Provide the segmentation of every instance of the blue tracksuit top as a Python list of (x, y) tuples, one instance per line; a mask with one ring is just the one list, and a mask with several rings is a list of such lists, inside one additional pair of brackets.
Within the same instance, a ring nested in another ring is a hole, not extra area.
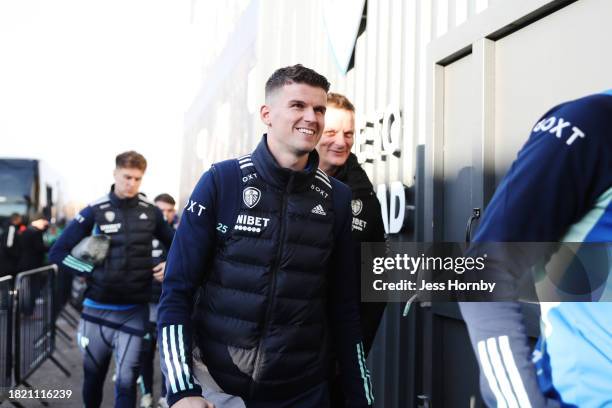
[[(536, 123), (529, 138), (497, 190), (485, 213), (474, 240), (478, 242), (611, 242), (612, 238), (612, 92), (606, 92), (563, 103), (551, 109)], [(518, 302), (488, 304), (462, 303), (461, 307), (481, 368), (481, 385), (483, 397), (489, 406), (506, 407), (553, 406), (576, 407), (600, 407), (612, 405), (612, 303), (542, 302), (542, 335), (531, 361)], [(604, 294), (609, 298), (612, 285), (609, 272)], [(507, 273), (501, 269), (495, 273)]]

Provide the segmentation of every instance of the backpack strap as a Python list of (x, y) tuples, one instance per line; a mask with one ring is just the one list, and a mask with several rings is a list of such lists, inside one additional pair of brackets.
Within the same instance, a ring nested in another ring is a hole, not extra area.
[(240, 207), (241, 173), (238, 159), (230, 159), (213, 164), (212, 169), (216, 188), (215, 205), (216, 228), (218, 240), (225, 240), (234, 224), (236, 220)]

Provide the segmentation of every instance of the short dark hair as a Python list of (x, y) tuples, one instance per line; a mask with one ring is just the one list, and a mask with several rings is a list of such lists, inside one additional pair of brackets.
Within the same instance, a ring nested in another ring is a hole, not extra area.
[(135, 168), (144, 172), (147, 167), (147, 162), (143, 155), (135, 151), (131, 150), (122, 153), (116, 156), (116, 168)]
[(45, 218), (45, 216), (43, 212), (41, 211), (37, 211), (33, 213), (31, 217), (31, 220), (35, 220)]
[(156, 202), (161, 201), (174, 206), (176, 203), (174, 199), (171, 195), (166, 193), (162, 193), (155, 197), (154, 202)]
[(355, 111), (354, 105), (350, 101), (346, 96), (337, 93), (329, 92), (327, 96), (327, 106), (335, 108), (340, 109), (346, 110), (354, 113)]
[(273, 93), (284, 86), (292, 83), (305, 84), (324, 89), (327, 93), (329, 90), (330, 84), (326, 78), (312, 69), (305, 67), (300, 64), (299, 64), (278, 69), (270, 76), (265, 85), (265, 95), (266, 99)]
[(17, 213), (12, 213), (9, 218), (9, 222), (11, 223), (22, 222), (23, 217), (22, 216), (21, 214)]

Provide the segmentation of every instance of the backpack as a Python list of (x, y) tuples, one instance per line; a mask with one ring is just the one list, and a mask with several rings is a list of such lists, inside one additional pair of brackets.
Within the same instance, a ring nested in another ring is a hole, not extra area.
[[(215, 183), (215, 196), (214, 213), (216, 221), (215, 227), (217, 232), (216, 236), (217, 240), (226, 238), (230, 227), (235, 223), (237, 215), (240, 209), (240, 198), (242, 186), (242, 175), (237, 159), (230, 159), (213, 164), (211, 168)], [(218, 210), (220, 205), (229, 210), (222, 213)]]
[[(242, 186), (241, 177), (241, 173), (237, 159), (229, 159), (213, 164), (211, 167), (215, 184), (215, 201), (213, 206), (214, 210), (216, 235), (215, 236), (215, 247), (224, 242), (228, 235), (229, 229), (235, 222), (240, 206), (240, 190)], [(200, 301), (202, 294), (202, 287), (199, 287), (196, 291), (194, 298), (194, 314), (197, 310), (197, 306)], [(218, 210), (220, 204), (231, 210), (221, 214)], [(210, 271), (210, 264), (205, 270)], [(207, 277), (205, 277), (204, 282), (206, 281)]]

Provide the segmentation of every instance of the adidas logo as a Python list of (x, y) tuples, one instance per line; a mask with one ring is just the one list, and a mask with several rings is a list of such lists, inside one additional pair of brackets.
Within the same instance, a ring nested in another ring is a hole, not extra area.
[(311, 211), (311, 213), (321, 215), (326, 215), (326, 213), (323, 208), (321, 204), (316, 205)]
[(145, 213), (141, 213), (141, 216), (140, 214), (139, 219), (144, 220), (148, 219), (147, 215)]

